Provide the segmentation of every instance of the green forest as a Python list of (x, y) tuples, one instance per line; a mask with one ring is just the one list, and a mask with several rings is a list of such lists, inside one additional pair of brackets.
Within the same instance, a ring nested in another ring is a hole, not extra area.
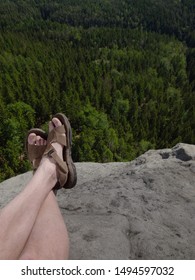
[(195, 142), (195, 0), (53, 0), (0, 0), (0, 181), (15, 175), (25, 172), (30, 169), (24, 146), (26, 132), (33, 127), (41, 127), (47, 130), (47, 123), (53, 114), (60, 112), (65, 113), (71, 122), (73, 133), (73, 158), (75, 162), (90, 161), (100, 162), (121, 161), (130, 161), (149, 149), (155, 149), (171, 147), (179, 142), (183, 142), (191, 144)]

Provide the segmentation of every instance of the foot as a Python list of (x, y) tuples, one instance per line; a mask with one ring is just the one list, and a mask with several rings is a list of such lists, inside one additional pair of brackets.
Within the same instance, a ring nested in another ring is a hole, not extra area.
[[(32, 146), (34, 146), (32, 145), (40, 147), (45, 146), (46, 148), (47, 142), (47, 141), (40, 136), (35, 134), (36, 133), (30, 133), (28, 137), (28, 144)], [(32, 162), (34, 168), (36, 168), (35, 164), (36, 160), (35, 158)]]
[[(49, 122), (49, 132), (54, 129), (54, 128), (59, 127), (62, 125), (61, 121), (57, 118), (54, 117), (52, 120), (52, 121)], [(52, 145), (56, 151), (58, 155), (62, 160), (63, 158), (63, 145), (62, 145), (57, 142), (53, 142)], [(64, 136), (65, 136), (65, 134), (61, 134)]]
[[(44, 168), (47, 173), (51, 174), (56, 181), (57, 183), (58, 178), (56, 165), (56, 161), (51, 157), (49, 157), (46, 155), (47, 156), (43, 156), (42, 161), (41, 159), (40, 167)], [(64, 146), (57, 142), (52, 142), (51, 144), (52, 146), (55, 150), (58, 156), (63, 160), (63, 148)], [(49, 123), (49, 132), (51, 132), (54, 128), (62, 126), (62, 125), (61, 121), (57, 118), (54, 117)], [(45, 141), (42, 141), (42, 139), (38, 139), (40, 138), (36, 139), (36, 143), (45, 145)], [(48, 144), (47, 141), (46, 144)], [(65, 134), (64, 135), (65, 137)]]

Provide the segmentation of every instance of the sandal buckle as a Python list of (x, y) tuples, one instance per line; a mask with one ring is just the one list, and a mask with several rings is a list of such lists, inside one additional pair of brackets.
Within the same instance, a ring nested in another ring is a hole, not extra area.
[(46, 154), (50, 157), (52, 157), (53, 152), (54, 154), (54, 149), (53, 149), (49, 150), (50, 151)]

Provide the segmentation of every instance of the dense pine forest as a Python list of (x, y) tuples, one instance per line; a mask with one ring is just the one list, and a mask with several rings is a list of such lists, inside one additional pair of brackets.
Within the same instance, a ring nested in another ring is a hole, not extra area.
[(75, 161), (96, 161), (100, 162), (119, 161), (129, 161), (149, 149), (171, 147), (180, 141), (195, 144), (195, 0), (58, 0), (0, 0), (0, 181), (17, 174), (27, 171), (30, 167), (25, 154), (24, 141), (27, 131), (32, 127), (41, 127), (46, 130), (46, 125), (52, 114), (59, 112), (65, 113), (70, 119), (73, 130), (73, 157)]

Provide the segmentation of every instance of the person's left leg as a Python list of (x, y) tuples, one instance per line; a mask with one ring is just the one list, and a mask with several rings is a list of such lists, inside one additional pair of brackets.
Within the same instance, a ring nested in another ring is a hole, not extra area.
[(51, 191), (48, 196), (45, 200), (39, 212), (31, 233), (21, 254), (19, 259), (27, 260), (25, 259), (45, 260), (54, 259), (52, 260), (67, 259), (68, 257), (69, 247), (69, 243), (67, 230), (53, 191)]

